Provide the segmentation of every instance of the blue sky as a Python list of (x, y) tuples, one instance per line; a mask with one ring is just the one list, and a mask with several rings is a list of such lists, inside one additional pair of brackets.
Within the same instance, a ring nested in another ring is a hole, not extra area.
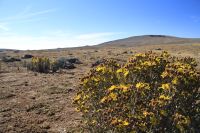
[(72, 47), (98, 44), (107, 41), (136, 35), (155, 34), (162, 34), (183, 37), (191, 37), (196, 38), (200, 37), (200, 0), (0, 0), (0, 48), (23, 49), (42, 49), (64, 47)]

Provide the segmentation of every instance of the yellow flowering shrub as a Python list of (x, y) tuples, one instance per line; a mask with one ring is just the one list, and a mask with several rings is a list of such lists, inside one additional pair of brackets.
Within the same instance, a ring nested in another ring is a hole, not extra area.
[(31, 61), (27, 66), (28, 69), (33, 71), (43, 73), (47, 73), (51, 71), (51, 69), (54, 73), (55, 72), (59, 69), (57, 67), (53, 67), (56, 65), (54, 65), (55, 63), (50, 61), (50, 59), (45, 57), (33, 57), (31, 60)]
[(190, 58), (185, 58), (181, 59), (171, 56), (166, 51), (159, 54), (151, 52), (133, 55), (124, 65), (119, 65), (115, 60), (108, 60), (91, 70), (90, 73), (81, 80), (80, 89), (74, 99), (78, 111), (82, 112), (86, 130), (92, 132), (128, 132), (132, 133), (137, 132), (196, 132), (200, 131), (200, 96), (199, 92), (200, 84), (200, 76), (199, 72), (196, 68), (197, 65), (194, 59)]

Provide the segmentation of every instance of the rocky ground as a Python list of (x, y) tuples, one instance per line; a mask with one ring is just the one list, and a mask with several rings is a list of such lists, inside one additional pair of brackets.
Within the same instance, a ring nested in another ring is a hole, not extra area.
[(174, 45), (155, 45), (132, 47), (89, 47), (69, 49), (46, 50), (40, 51), (10, 51), (0, 52), (0, 57), (8, 55), (13, 57), (20, 58), (27, 53), (36, 56), (46, 56), (50, 58), (69, 57), (76, 57), (84, 64), (76, 64), (76, 69), (62, 70), (56, 73), (42, 74), (29, 71), (22, 66), (25, 59), (19, 62), (5, 63), (1, 61), (0, 76), (0, 133), (25, 133), (38, 132), (36, 133), (45, 132), (60, 133), (75, 132), (80, 132), (81, 120), (81, 114), (76, 112), (72, 100), (77, 91), (81, 77), (83, 77), (90, 70), (93, 63), (103, 58), (114, 58), (124, 63), (131, 55), (139, 52), (143, 52), (151, 50), (155, 52), (161, 52), (162, 50), (166, 50), (173, 55), (181, 57), (190, 56), (195, 58), (200, 63), (200, 45)]

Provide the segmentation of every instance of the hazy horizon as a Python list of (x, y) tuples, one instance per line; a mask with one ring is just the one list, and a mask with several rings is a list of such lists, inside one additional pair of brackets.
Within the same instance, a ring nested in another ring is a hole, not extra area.
[(79, 0), (74, 1), (70, 0), (63, 1), (61, 0), (45, 0), (41, 1), (29, 0), (0, 0), (0, 48), (11, 49), (18, 49), (23, 50), (30, 49), (30, 50), (59, 48), (74, 47), (89, 45), (94, 45), (113, 40), (130, 37), (130, 36), (147, 35), (153, 34), (160, 35), (166, 35), (190, 38), (200, 38), (200, 32), (199, 28), (200, 22), (200, 10), (199, 6), (200, 2), (197, 0), (169, 0), (165, 1), (155, 0), (134, 0), (136, 1), (128, 0), (121, 0), (117, 1), (113, 0), (100, 0), (102, 1), (87, 0), (83, 1)]

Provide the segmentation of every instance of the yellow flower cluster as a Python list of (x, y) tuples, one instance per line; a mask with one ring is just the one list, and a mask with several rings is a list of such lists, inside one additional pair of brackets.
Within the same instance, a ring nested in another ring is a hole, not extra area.
[(159, 99), (164, 100), (170, 100), (171, 98), (171, 97), (163, 95), (161, 95), (160, 94)]
[(96, 69), (96, 71), (105, 73), (106, 71), (106, 67), (104, 66), (98, 66)]
[(113, 85), (109, 88), (108, 89), (108, 94), (109, 92), (108, 96), (103, 97), (100, 101), (101, 103), (105, 103), (106, 101), (110, 102), (108, 101), (117, 101), (118, 95), (123, 94), (121, 93), (125, 93), (129, 91), (130, 91), (131, 87), (130, 89), (130, 85), (121, 85), (115, 86), (117, 85)]
[(121, 68), (117, 70), (117, 73), (124, 73), (122, 74), (126, 77), (129, 73), (129, 70), (125, 68)]
[(170, 84), (168, 83), (164, 83), (166, 84), (162, 84), (161, 88), (164, 90), (170, 90)]
[(138, 82), (136, 85), (136, 87), (138, 90), (145, 89), (149, 90), (150, 88), (149, 83)]
[(108, 91), (113, 91), (119, 89), (117, 90), (122, 90), (122, 92), (128, 92), (126, 91), (130, 90), (130, 85), (123, 85), (115, 86), (117, 85), (112, 85), (109, 89), (108, 87)]
[(114, 125), (120, 127), (124, 127), (129, 125), (129, 122), (127, 120), (123, 120), (115, 118), (111, 121), (111, 125)]

